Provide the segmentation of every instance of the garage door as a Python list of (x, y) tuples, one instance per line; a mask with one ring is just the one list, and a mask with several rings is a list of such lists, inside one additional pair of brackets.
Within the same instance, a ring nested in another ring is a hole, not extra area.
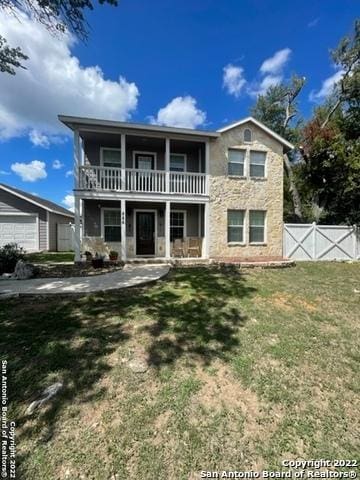
[(38, 239), (37, 216), (10, 216), (0, 215), (0, 246), (10, 243), (15, 242), (27, 251), (38, 250)]

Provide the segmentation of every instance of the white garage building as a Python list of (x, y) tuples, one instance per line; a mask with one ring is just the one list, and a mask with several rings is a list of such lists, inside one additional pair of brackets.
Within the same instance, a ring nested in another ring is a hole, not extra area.
[(73, 223), (74, 219), (73, 213), (62, 207), (52, 202), (33, 195), (13, 187), (4, 184), (0, 184), (0, 247), (8, 243), (14, 242), (21, 246), (28, 252), (35, 251), (57, 251), (57, 236), (58, 224)]

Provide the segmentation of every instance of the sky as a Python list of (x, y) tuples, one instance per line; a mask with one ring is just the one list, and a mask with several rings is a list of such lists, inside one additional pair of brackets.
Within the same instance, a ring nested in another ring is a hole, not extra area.
[(306, 77), (306, 84), (299, 99), (301, 112), (305, 118), (309, 117), (315, 106), (323, 101), (342, 74), (332, 63), (329, 53), (343, 36), (352, 32), (355, 18), (359, 17), (360, 5), (358, 0), (271, 0), (159, 0), (150, 2), (145, 0), (120, 0), (118, 7), (97, 6), (86, 16), (90, 26), (89, 39), (85, 44), (69, 34), (53, 36), (40, 25), (21, 12), (14, 18), (0, 11), (0, 32), (12, 46), (20, 46), (29, 57), (26, 70), (19, 70), (15, 77), (0, 72), (0, 181), (72, 208), (73, 204), (73, 154), (71, 133), (57, 121), (57, 114), (63, 114), (214, 130), (248, 115), (258, 96), (270, 86), (289, 79), (293, 73)]

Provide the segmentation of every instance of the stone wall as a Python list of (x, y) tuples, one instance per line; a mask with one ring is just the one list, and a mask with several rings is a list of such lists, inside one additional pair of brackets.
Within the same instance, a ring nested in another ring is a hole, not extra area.
[[(249, 123), (222, 133), (221, 137), (210, 143), (210, 257), (231, 257), (282, 256), (283, 206), (283, 147), (280, 143), (261, 129), (249, 122)], [(255, 150), (267, 152), (266, 178), (237, 178), (228, 176), (228, 149), (232, 147), (251, 148)], [(246, 210), (244, 235), (245, 239), (244, 244), (228, 244), (227, 237), (227, 209)], [(266, 210), (265, 244), (260, 245), (249, 245), (249, 210)], [(252, 132), (252, 143), (243, 143), (243, 132), (245, 128), (250, 128)]]

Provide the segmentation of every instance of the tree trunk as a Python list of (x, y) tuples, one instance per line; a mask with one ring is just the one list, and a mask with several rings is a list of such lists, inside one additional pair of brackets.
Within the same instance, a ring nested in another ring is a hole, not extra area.
[(294, 212), (299, 221), (302, 221), (302, 208), (300, 196), (295, 182), (294, 175), (292, 170), (292, 166), (287, 154), (284, 154), (284, 165), (289, 181), (290, 186), (289, 189), (292, 199), (294, 208)]

